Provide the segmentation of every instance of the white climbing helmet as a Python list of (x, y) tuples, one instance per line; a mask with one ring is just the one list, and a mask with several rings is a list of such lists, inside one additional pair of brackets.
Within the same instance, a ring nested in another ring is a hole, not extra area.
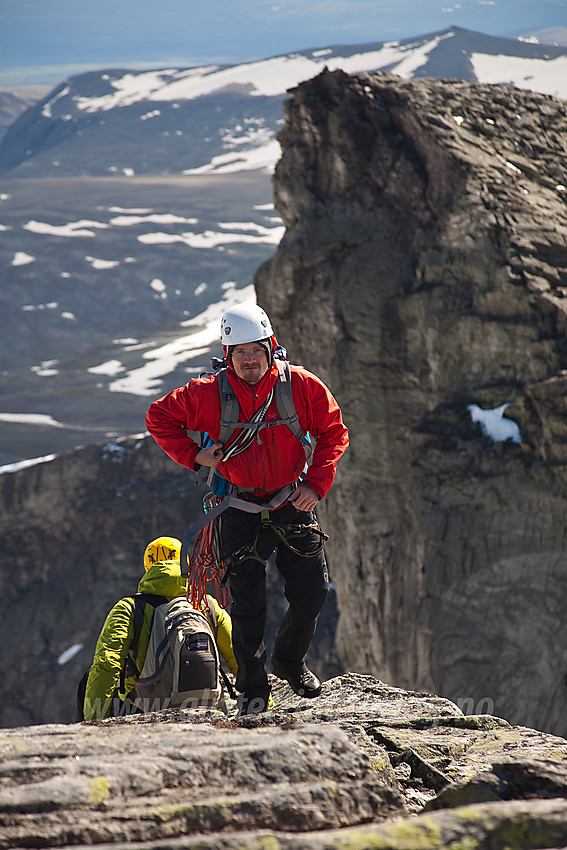
[(273, 336), (273, 331), (269, 317), (263, 309), (255, 304), (239, 304), (226, 311), (221, 320), (221, 341), (224, 346), (233, 346), (249, 342), (264, 340)]

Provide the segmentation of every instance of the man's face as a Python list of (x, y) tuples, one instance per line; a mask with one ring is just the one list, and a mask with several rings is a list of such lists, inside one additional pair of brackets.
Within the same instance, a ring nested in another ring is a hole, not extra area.
[(232, 365), (237, 375), (246, 382), (250, 384), (255, 384), (259, 382), (268, 371), (268, 361), (266, 349), (259, 342), (250, 342), (236, 345), (232, 352)]

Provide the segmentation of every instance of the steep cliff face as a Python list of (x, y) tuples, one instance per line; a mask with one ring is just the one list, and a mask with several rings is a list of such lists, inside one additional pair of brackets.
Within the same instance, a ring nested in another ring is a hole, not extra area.
[[(515, 89), (445, 81), (408, 81), (382, 74), (354, 76), (326, 72), (294, 89), (280, 138), (284, 152), (274, 178), (276, 206), (288, 230), (272, 261), (257, 272), (258, 302), (267, 308), (292, 357), (325, 378), (341, 403), (351, 435), (351, 448), (341, 463), (337, 483), (321, 507), (323, 523), (333, 532), (328, 551), (339, 604), (338, 646), (346, 669), (369, 672), (398, 686), (433, 690), (472, 710), (480, 706), (512, 721), (565, 735), (567, 686), (566, 400), (567, 376), (567, 115), (565, 102)], [(474, 404), (487, 411), (508, 403), (505, 422), (518, 424), (520, 437), (501, 442), (487, 436), (467, 408)]]

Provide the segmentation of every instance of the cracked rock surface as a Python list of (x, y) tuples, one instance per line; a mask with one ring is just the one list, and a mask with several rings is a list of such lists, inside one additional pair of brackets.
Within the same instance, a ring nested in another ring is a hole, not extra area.
[[(239, 718), (230, 699), (226, 712), (208, 709), (176, 710), (69, 725), (49, 725), (3, 730), (0, 736), (0, 847), (66, 847), (92, 845), (117, 848), (210, 847), (307, 848), (372, 847), (412, 848), (424, 846), (559, 847), (559, 835), (567, 836), (567, 740), (508, 724), (493, 716), (464, 716), (457, 706), (440, 697), (395, 689), (367, 675), (349, 673), (325, 682), (321, 698), (310, 701), (294, 696), (287, 684), (273, 680), (275, 708), (262, 715)], [(530, 844), (520, 843), (536, 822), (539, 829)]]

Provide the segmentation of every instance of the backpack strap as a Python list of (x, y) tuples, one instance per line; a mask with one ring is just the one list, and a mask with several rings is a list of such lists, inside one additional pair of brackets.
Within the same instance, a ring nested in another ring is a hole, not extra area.
[(306, 463), (308, 463), (312, 454), (312, 448), (311, 443), (307, 438), (301, 427), (293, 400), (291, 384), (291, 371), (289, 362), (285, 360), (276, 360), (279, 372), (278, 379), (276, 386), (276, 404), (281, 420), (301, 443), (304, 449), (306, 456)]
[(125, 689), (125, 680), (128, 676), (133, 675), (139, 676), (140, 672), (136, 664), (139, 642), (145, 618), (145, 609), (148, 604), (155, 608), (168, 601), (167, 597), (155, 594), (143, 593), (139, 592), (133, 595), (133, 618), (134, 634), (128, 652), (127, 658), (120, 675), (119, 682), (120, 689), (123, 693)]
[(274, 388), (272, 388), (268, 396), (249, 422), (239, 422), (240, 407), (236, 394), (229, 381), (226, 369), (219, 373), (219, 388), (221, 399), (221, 415), (219, 441), (225, 446), (232, 437), (237, 427), (242, 430), (233, 442), (225, 449), (223, 459), (225, 461), (243, 452), (251, 445), (261, 429), (267, 426), (265, 418), (274, 396)]
[(218, 622), (213, 601), (207, 594), (205, 598), (206, 602), (208, 619), (210, 620), (211, 627), (215, 638), (215, 642), (217, 641), (218, 631)]
[(239, 403), (236, 394), (229, 381), (226, 368), (219, 370), (218, 377), (218, 382), (221, 401), (221, 415), (219, 441), (224, 445), (230, 438), (234, 432), (239, 416)]
[[(208, 617), (211, 623), (215, 641), (216, 644), (218, 640), (218, 622), (212, 598), (207, 595), (205, 598), (206, 602)], [(237, 699), (237, 695), (222, 665), (222, 660), (219, 651), (219, 671), (224, 684), (232, 699)]]
[(134, 605), (134, 636), (129, 650), (132, 656), (134, 663), (137, 656), (138, 647), (144, 621), (146, 605), (151, 605), (154, 609), (160, 605), (166, 603), (169, 599), (161, 595), (140, 592), (133, 595)]

